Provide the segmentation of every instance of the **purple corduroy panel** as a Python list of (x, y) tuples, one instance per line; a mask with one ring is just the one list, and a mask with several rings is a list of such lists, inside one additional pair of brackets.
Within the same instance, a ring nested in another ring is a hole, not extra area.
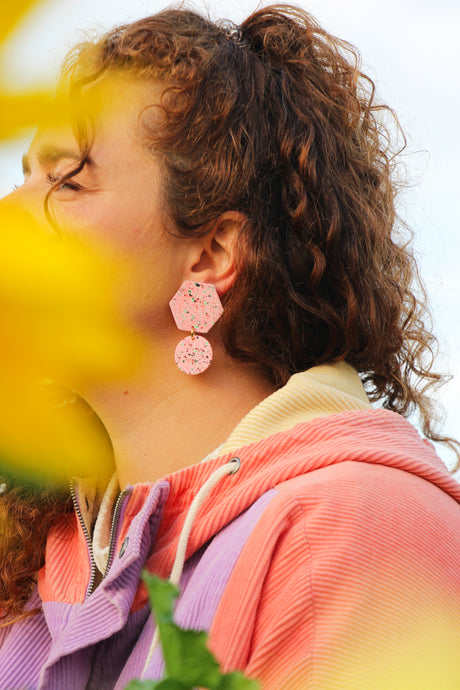
[[(182, 627), (209, 631), (220, 601), (233, 570), (235, 564), (247, 540), (269, 503), (278, 492), (272, 489), (265, 494), (248, 509), (224, 528), (186, 562), (180, 585), (181, 594), (177, 603), (174, 620)], [(116, 685), (116, 690), (122, 690), (128, 682), (134, 678), (139, 678), (149, 651), (154, 631), (154, 623), (149, 619)], [(163, 673), (163, 662), (161, 649), (157, 647), (144, 678), (159, 680)]]
[[(80, 690), (92, 682), (90, 676), (95, 659), (99, 658), (98, 649), (104, 649), (104, 657), (111, 658), (107, 650), (113, 648), (118, 651), (117, 662), (108, 666), (108, 688), (113, 686), (127, 658), (121, 654), (121, 646), (128, 657), (148, 616), (148, 609), (129, 616), (131, 605), (138, 587), (141, 570), (154, 542), (169, 490), (168, 482), (161, 482), (153, 487), (140, 511), (134, 518), (128, 532), (129, 542), (122, 555), (116, 554), (111, 570), (101, 584), (83, 604), (69, 604), (62, 602), (41, 602), (36, 590), (28, 603), (28, 608), (42, 607), (41, 613), (15, 624), (3, 635), (0, 650), (0, 690), (34, 690), (38, 688), (49, 690)], [(116, 636), (121, 629), (120, 640)]]
[[(0, 690), (21, 690), (25, 688), (37, 688), (39, 670), (46, 660), (51, 644), (51, 638), (43, 614), (41, 613), (22, 620), (6, 629), (7, 635), (3, 641), (0, 650)], [(36, 589), (28, 602), (27, 608), (31, 610), (41, 605), (38, 593)]]
[[(160, 484), (154, 487), (141, 510), (134, 518), (128, 533), (129, 543), (122, 554), (117, 553), (110, 572), (91, 596), (81, 604), (72, 605), (60, 602), (44, 602), (43, 613), (18, 623), (5, 635), (0, 651), (0, 690), (38, 689), (45, 690), (102, 690), (116, 688), (120, 690), (133, 678), (140, 677), (153, 637), (154, 625), (148, 606), (134, 613), (129, 613), (138, 586), (141, 570), (152, 547), (169, 487)], [(177, 622), (184, 627), (209, 630), (236, 561), (254, 527), (276, 492), (271, 490), (226, 527), (187, 561), (181, 581), (181, 593), (175, 613)], [(159, 679), (163, 672), (162, 651), (157, 648), (145, 677)], [(41, 604), (36, 592), (28, 605), (32, 607)]]

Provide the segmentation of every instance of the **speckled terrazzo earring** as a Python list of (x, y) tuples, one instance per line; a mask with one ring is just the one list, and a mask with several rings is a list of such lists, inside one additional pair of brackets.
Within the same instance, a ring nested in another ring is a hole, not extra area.
[(202, 373), (210, 366), (213, 354), (211, 345), (206, 339), (196, 333), (207, 333), (220, 317), (223, 312), (222, 305), (214, 285), (205, 283), (198, 283), (191, 281), (185, 281), (169, 303), (175, 322), (179, 330), (190, 331), (191, 335), (180, 341), (175, 350), (175, 362), (179, 369), (185, 373), (193, 375)]

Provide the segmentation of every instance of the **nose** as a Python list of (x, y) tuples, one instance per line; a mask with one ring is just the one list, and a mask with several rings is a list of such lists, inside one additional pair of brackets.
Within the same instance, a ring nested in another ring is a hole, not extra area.
[(51, 217), (46, 208), (46, 197), (44, 193), (27, 182), (11, 192), (0, 200), (0, 216), (2, 219), (1, 227), (8, 228), (8, 222), (20, 222), (36, 229), (44, 231), (48, 234), (56, 234), (56, 230), (51, 221)]
[(43, 194), (40, 194), (38, 190), (34, 189), (33, 185), (27, 181), (22, 184), (0, 199), (0, 206), (10, 208), (20, 208), (35, 214), (35, 212), (40, 212), (40, 207), (43, 207), (44, 201)]

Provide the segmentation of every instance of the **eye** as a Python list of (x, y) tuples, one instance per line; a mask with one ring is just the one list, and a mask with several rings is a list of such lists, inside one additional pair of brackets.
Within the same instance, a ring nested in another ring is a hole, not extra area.
[[(74, 181), (73, 182), (73, 178), (69, 178), (68, 180), (64, 180), (57, 188), (57, 190), (64, 191), (69, 190), (73, 191), (77, 191), (81, 189), (81, 185), (80, 185)], [(49, 172), (46, 177), (48, 182), (52, 185), (55, 185), (62, 178), (59, 176), (57, 176)]]

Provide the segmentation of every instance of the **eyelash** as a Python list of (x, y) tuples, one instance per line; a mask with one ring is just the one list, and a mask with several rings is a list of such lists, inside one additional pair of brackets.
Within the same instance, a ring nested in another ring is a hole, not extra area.
[[(57, 189), (66, 190), (76, 191), (81, 190), (81, 185), (70, 181), (73, 178), (69, 178), (69, 180), (65, 180)], [(56, 184), (61, 178), (52, 174), (53, 173), (47, 173), (47, 181), (52, 185)]]

